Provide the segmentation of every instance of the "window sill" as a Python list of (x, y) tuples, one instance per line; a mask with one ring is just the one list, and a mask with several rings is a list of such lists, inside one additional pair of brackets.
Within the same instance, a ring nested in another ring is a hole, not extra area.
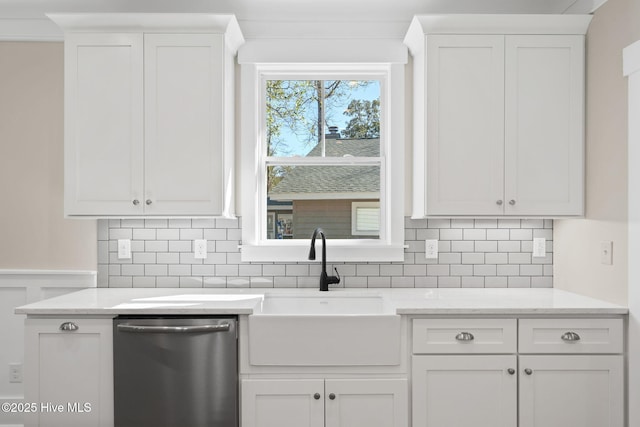
[[(359, 241), (335, 240), (327, 242), (327, 262), (404, 262), (404, 245), (392, 245)], [(285, 241), (279, 240), (265, 242), (264, 244), (246, 245), (241, 245), (241, 262), (309, 262), (308, 257), (310, 245), (310, 240), (291, 240)], [(321, 261), (321, 240), (317, 240), (316, 245), (316, 261)]]

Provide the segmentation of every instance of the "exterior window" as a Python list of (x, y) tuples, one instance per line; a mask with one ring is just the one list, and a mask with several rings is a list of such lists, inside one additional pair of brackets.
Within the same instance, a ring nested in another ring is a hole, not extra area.
[[(262, 165), (265, 181), (266, 210), (262, 213), (266, 218), (267, 227), (263, 234), (265, 239), (308, 239), (316, 227), (322, 227), (329, 239), (380, 239), (380, 204), (384, 199), (381, 190), (381, 172), (384, 159), (381, 154), (381, 84), (380, 80), (350, 78), (321, 80), (267, 79), (263, 80), (265, 157)], [(361, 228), (355, 227), (354, 213), (360, 215)], [(360, 204), (361, 208), (354, 211), (353, 205)], [(372, 203), (378, 208), (371, 209)], [(373, 224), (373, 215), (377, 218)]]
[(380, 231), (380, 206), (379, 202), (352, 202), (352, 209), (351, 220), (352, 228), (351, 235), (368, 236), (378, 236)]

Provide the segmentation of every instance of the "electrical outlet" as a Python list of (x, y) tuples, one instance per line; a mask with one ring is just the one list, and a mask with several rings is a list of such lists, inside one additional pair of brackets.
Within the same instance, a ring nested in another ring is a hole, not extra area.
[(117, 244), (118, 242), (118, 259), (131, 259), (131, 240), (129, 239), (118, 239)]
[(10, 363), (9, 366), (9, 382), (12, 383), (22, 383), (22, 364), (18, 363)]
[(195, 241), (194, 239), (194, 258), (197, 259), (206, 259), (207, 257), (207, 240), (200, 239), (196, 239)]
[(534, 238), (533, 241), (533, 250), (532, 257), (545, 257), (546, 255), (546, 239), (544, 238)]
[(612, 265), (612, 246), (613, 242), (611, 241), (602, 241), (600, 244), (600, 248), (601, 264), (608, 265)]
[(428, 259), (437, 259), (438, 257), (438, 240), (425, 240), (425, 258)]

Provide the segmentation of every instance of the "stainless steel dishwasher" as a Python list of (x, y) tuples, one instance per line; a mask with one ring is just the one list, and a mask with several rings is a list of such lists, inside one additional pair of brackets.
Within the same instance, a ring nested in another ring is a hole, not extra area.
[(238, 427), (238, 373), (237, 350), (237, 318), (164, 316), (160, 317), (140, 316), (120, 316), (114, 320), (114, 395), (115, 427)]

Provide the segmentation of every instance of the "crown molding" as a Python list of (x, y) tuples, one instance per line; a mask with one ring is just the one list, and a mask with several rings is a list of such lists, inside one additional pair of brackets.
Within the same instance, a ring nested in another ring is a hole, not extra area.
[(0, 18), (0, 41), (4, 41), (61, 42), (64, 38), (63, 31), (54, 23), (50, 19), (44, 18)]

